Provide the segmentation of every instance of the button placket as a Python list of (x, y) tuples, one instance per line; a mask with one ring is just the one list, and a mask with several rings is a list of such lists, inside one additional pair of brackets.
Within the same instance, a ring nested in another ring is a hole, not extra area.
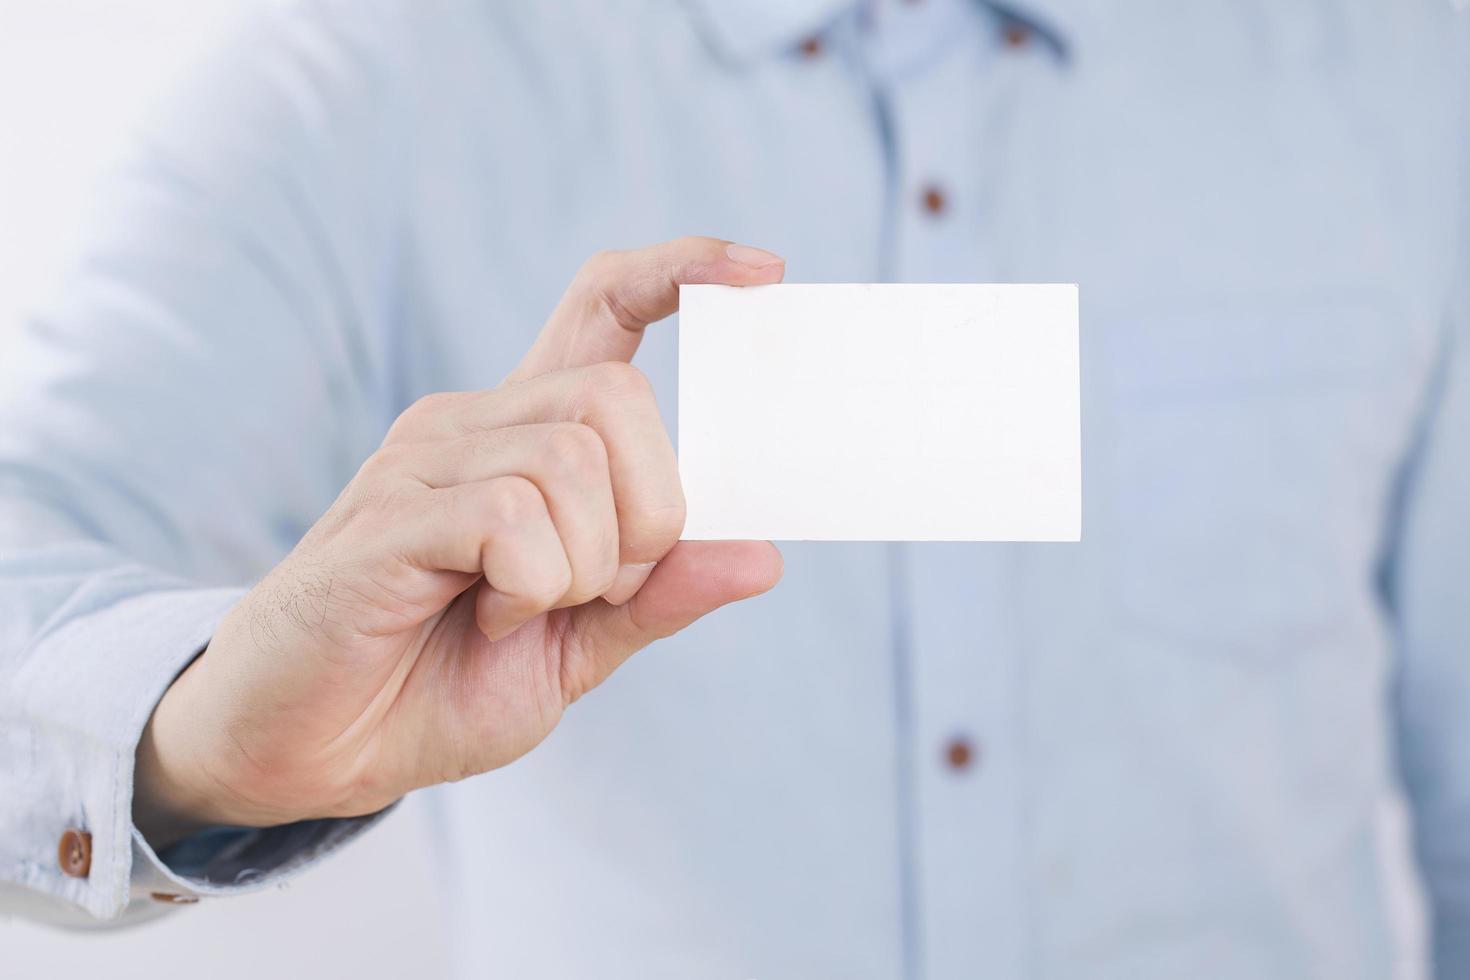
[[(909, 551), (907, 662), (911, 679), (913, 859), (916, 865), (916, 948), (934, 975), (1019, 974), (1024, 960), (1025, 907), (997, 899), (997, 890), (1024, 891), (1026, 856), (1022, 782), (1026, 778), (1021, 719), (1020, 633), (1008, 601), (1012, 568), (1005, 551), (918, 544)], [(956, 38), (925, 61), (877, 51), (867, 60), (879, 70), (895, 169), (894, 242), (890, 275), (899, 282), (998, 281), (1006, 228), (998, 226), (990, 198), (1007, 165), (1004, 121), (1011, 89), (992, 15), (968, 5), (963, 18), (943, 22)], [(908, 12), (903, 31), (941, 7), (936, 3)]]

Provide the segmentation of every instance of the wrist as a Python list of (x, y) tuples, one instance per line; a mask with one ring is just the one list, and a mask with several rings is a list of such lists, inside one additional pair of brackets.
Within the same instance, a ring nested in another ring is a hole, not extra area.
[(220, 677), (218, 654), (212, 662), (208, 653), (223, 651), (229, 644), (230, 620), (227, 616), (208, 647), (166, 690), (141, 734), (135, 754), (132, 813), (134, 824), (155, 850), (166, 847), (200, 831), (216, 827), (265, 827), (287, 825), (318, 814), (294, 804), (303, 801), (282, 795), (276, 766), (262, 768), (241, 743), (237, 725), (241, 710), (230, 697), (221, 698), (218, 692), (232, 690), (230, 679)]
[(201, 655), (173, 683), (159, 701), (141, 735), (135, 754), (132, 813), (134, 824), (153, 847), (159, 850), (210, 827), (252, 827), (293, 822), (291, 816), (268, 813), (253, 805), (238, 790), (239, 781), (221, 775), (230, 770), (229, 759), (219, 756), (220, 737), (206, 723), (220, 720), (221, 710), (207, 698), (208, 683), (203, 679), (206, 666)]
[(187, 749), (188, 742), (175, 736), (171, 719), (175, 715), (187, 669), (168, 689), (156, 707), (142, 733), (135, 753), (134, 766), (132, 815), (134, 824), (154, 849), (161, 849), (209, 826), (229, 822), (213, 816), (208, 795), (196, 787), (196, 768)]

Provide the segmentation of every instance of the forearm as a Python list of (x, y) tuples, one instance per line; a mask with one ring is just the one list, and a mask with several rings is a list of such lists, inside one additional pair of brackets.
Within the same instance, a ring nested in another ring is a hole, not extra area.
[[(109, 180), (65, 290), (39, 317), (8, 335), (0, 367), (0, 878), (43, 907), (49, 899), (109, 917), (125, 908), (139, 864), (153, 860), (133, 837), (134, 773), (143, 731), (168, 686), (204, 647), (244, 590), (212, 585), (249, 582), (281, 557), (298, 529), (317, 517), (380, 434), (374, 367), (345, 308), (371, 318), (384, 271), (386, 240), (361, 231), (392, 196), (378, 141), (382, 91), (370, 95), (362, 66), (312, 75), (340, 86), (302, 101), (306, 87), (281, 83), (308, 53), (336, 58), (337, 45), (298, 45), (302, 32), (332, 33), (304, 16), (271, 13), (250, 37), (250, 48), (212, 66), (194, 86), (235, 111), (180, 111), (154, 128), (145, 149)], [(65, 875), (57, 862), (59, 838), (68, 828), (91, 834), (87, 875)], [(305, 112), (330, 103), (330, 125), (307, 124)], [(158, 889), (171, 886), (166, 869), (154, 869)], [(302, 426), (302, 419), (331, 419), (330, 425)]]

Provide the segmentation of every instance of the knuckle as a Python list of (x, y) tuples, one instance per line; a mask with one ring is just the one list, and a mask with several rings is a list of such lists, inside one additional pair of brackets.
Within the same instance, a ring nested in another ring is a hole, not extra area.
[(618, 261), (619, 253), (613, 250), (601, 250), (594, 253), (586, 259), (578, 271), (575, 278), (576, 282), (581, 285), (595, 287), (609, 278)]
[(606, 471), (608, 466), (606, 449), (600, 437), (590, 426), (574, 423), (556, 425), (547, 436), (544, 446), (545, 455), (552, 468), (557, 472), (579, 482), (591, 479)]
[(711, 247), (721, 243), (714, 239), (708, 237), (689, 235), (685, 235), (668, 242), (668, 247), (673, 251), (679, 254), (696, 254), (708, 251)]
[(641, 331), (647, 323), (647, 318), (630, 305), (624, 294), (627, 285), (604, 279), (595, 289), (596, 304), (600, 307), (606, 317), (619, 328), (630, 331)]
[(610, 249), (600, 249), (589, 256), (583, 266), (583, 270), (594, 273), (605, 270), (615, 264), (621, 254), (618, 250)]
[(520, 477), (505, 477), (488, 484), (485, 508), (489, 519), (501, 526), (520, 526), (532, 521), (545, 514), (545, 503), (538, 489), (530, 481)]
[(419, 397), (400, 415), (400, 419), (421, 420), (434, 417), (444, 412), (454, 400), (454, 395), (447, 392), (436, 392)]
[(628, 363), (619, 361), (609, 361), (592, 365), (586, 369), (588, 385), (594, 398), (622, 401), (641, 399), (652, 399), (654, 395), (652, 383), (640, 369)]
[(412, 431), (415, 427), (414, 422), (404, 413), (398, 416), (391, 424), (384, 438), (384, 445), (408, 440), (412, 438)]
[(424, 428), (447, 411), (460, 397), (460, 393), (450, 392), (436, 392), (419, 397), (396, 418), (389, 430), (386, 442), (412, 437), (416, 431)]
[(404, 444), (385, 444), (369, 456), (359, 469), (358, 479), (362, 481), (375, 482), (406, 470), (411, 451)]
[(626, 253), (611, 251), (601, 251), (589, 258), (578, 272), (575, 282), (576, 292), (589, 312), (602, 314), (619, 327), (634, 331), (641, 330), (647, 322), (638, 309), (639, 303), (631, 299), (640, 291), (639, 271)]
[(720, 239), (698, 236), (684, 236), (670, 243), (667, 273), (676, 281), (703, 281), (717, 262), (725, 257), (725, 250), (728, 243)]

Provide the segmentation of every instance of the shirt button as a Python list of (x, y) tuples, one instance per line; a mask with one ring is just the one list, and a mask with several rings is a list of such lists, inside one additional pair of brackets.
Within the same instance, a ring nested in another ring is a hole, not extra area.
[(60, 869), (65, 875), (76, 878), (85, 878), (89, 876), (92, 853), (92, 837), (90, 833), (76, 829), (67, 829), (61, 836), (58, 847), (58, 862)]
[(1002, 27), (1002, 39), (1006, 47), (1015, 50), (1023, 49), (1028, 45), (1031, 38), (1031, 30), (1024, 24), (1011, 20)]
[(818, 57), (823, 52), (823, 46), (821, 38), (817, 36), (813, 36), (802, 41), (799, 47), (800, 52), (804, 57), (809, 59)]
[(975, 761), (978, 753), (969, 739), (963, 735), (953, 737), (946, 745), (944, 751), (944, 761), (949, 768), (956, 772), (964, 772), (971, 768)]
[(924, 210), (929, 214), (936, 217), (943, 215), (948, 207), (948, 198), (942, 189), (936, 185), (930, 184), (923, 189), (921, 196), (921, 203)]

